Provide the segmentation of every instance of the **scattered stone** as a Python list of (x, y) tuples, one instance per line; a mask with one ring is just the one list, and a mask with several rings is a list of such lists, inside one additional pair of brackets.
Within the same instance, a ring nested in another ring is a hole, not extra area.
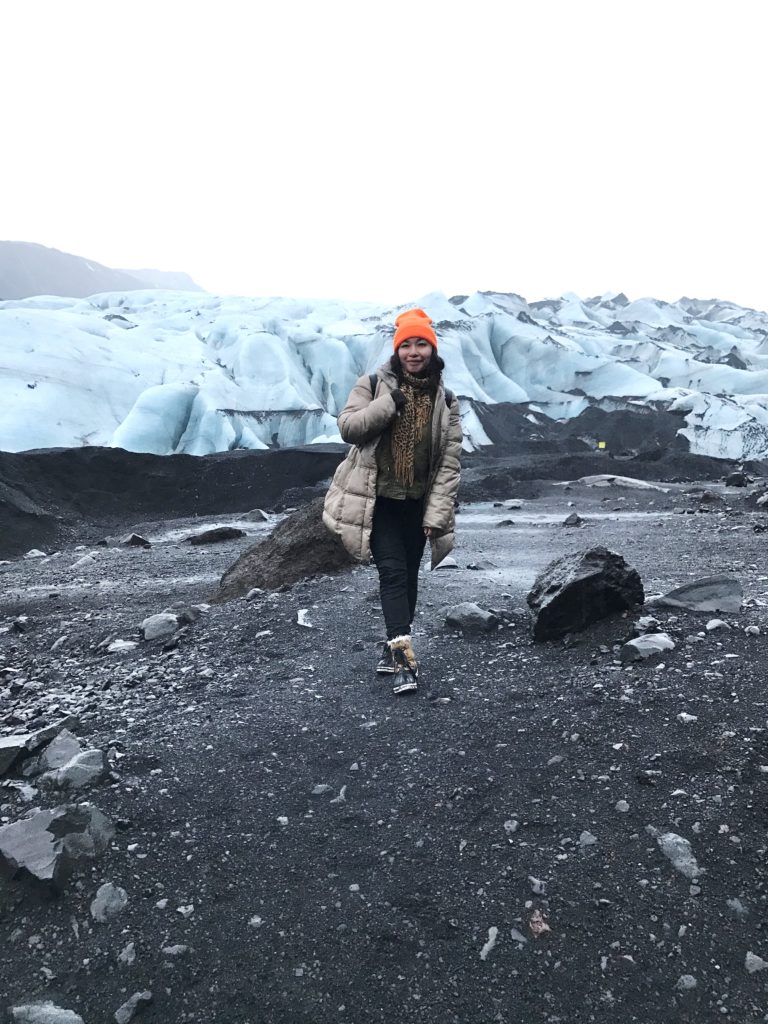
[(629, 812), (630, 808), (629, 804), (626, 800), (620, 799), (615, 805), (615, 810), (620, 813), (625, 813)]
[(105, 923), (111, 918), (117, 916), (128, 904), (128, 895), (124, 889), (109, 882), (100, 886), (90, 906), (90, 912), (96, 922)]
[(297, 615), (297, 624), (306, 628), (313, 629), (314, 627), (309, 618), (309, 611), (306, 607), (298, 610)]
[(691, 724), (698, 721), (698, 716), (692, 715), (686, 712), (681, 712), (676, 716), (676, 720), (682, 724), (685, 725)]
[(727, 622), (718, 618), (709, 620), (706, 624), (705, 629), (710, 632), (726, 629), (726, 630), (731, 628)]
[(642, 480), (629, 477), (606, 474), (598, 474), (581, 477), (569, 484), (581, 484), (592, 487), (608, 487), (612, 486), (646, 490), (650, 490), (668, 493), (668, 488)]
[(117, 1024), (129, 1024), (141, 1009), (152, 1002), (153, 996), (151, 991), (147, 990), (146, 991), (134, 993), (129, 999), (118, 1008), (114, 1015)]
[(90, 568), (94, 566), (97, 562), (98, 553), (94, 552), (84, 556), (83, 556), (70, 566), (70, 570)]
[(218, 543), (241, 538), (246, 536), (246, 532), (240, 528), (223, 526), (210, 529), (194, 535), (188, 538), (189, 542), (194, 545), (200, 545), (214, 543)]
[(46, 553), (41, 550), (33, 548), (26, 552), (23, 557), (25, 559), (34, 559), (43, 558), (47, 557)]
[(657, 606), (679, 608), (697, 612), (712, 612), (731, 613), (740, 611), (743, 599), (743, 587), (737, 578), (723, 574), (702, 578), (674, 589), (663, 596), (650, 599), (647, 604)]
[(320, 796), (333, 791), (333, 787), (327, 784), (318, 784), (313, 787), (311, 794), (313, 796)]
[(8, 875), (25, 874), (55, 891), (61, 891), (77, 861), (83, 858), (94, 858), (105, 850), (114, 835), (114, 827), (109, 819), (91, 803), (65, 805), (49, 810), (34, 811), (32, 815), (17, 822), (0, 827), (0, 866)]
[(660, 850), (670, 861), (676, 870), (689, 879), (697, 879), (704, 873), (704, 869), (700, 868), (693, 853), (690, 842), (678, 834), (671, 832), (662, 833), (651, 825), (646, 826), (646, 831), (655, 838)]
[(135, 946), (135, 942), (128, 942), (124, 949), (119, 953), (117, 958), (119, 963), (126, 966), (131, 966), (135, 961), (136, 957)]
[(249, 590), (245, 597), (245, 601), (251, 602), (260, 595), (264, 593), (263, 589), (256, 587)]
[(147, 549), (152, 547), (152, 543), (141, 535), (131, 532), (120, 541), (121, 546), (136, 547), (141, 547)]
[(539, 574), (527, 599), (533, 618), (533, 635), (536, 640), (558, 639), (570, 633), (579, 631), (594, 622), (642, 603), (644, 598), (642, 582), (636, 570), (627, 565), (623, 557), (602, 547), (597, 547), (559, 558), (551, 563)]
[(135, 649), (139, 644), (135, 641), (129, 641), (118, 639), (111, 642), (106, 649), (108, 653), (121, 653)]
[(67, 729), (63, 729), (43, 750), (39, 758), (37, 767), (39, 771), (44, 772), (59, 768), (66, 764), (82, 750), (81, 744), (78, 738)]
[(743, 471), (736, 471), (731, 473), (724, 478), (724, 482), (726, 486), (735, 487), (746, 487), (754, 481)]
[(497, 527), (513, 527), (515, 524), (514, 520), (510, 519), (504, 519), (497, 522)]
[(648, 615), (649, 616), (642, 616), (638, 619), (635, 627), (638, 632), (643, 633), (653, 633), (657, 631), (657, 628), (660, 624), (659, 620), (652, 616)]
[(176, 957), (181, 956), (187, 953), (189, 948), (186, 944), (177, 944), (175, 945), (165, 946), (161, 947), (161, 951), (165, 956)]
[(697, 981), (694, 976), (688, 974), (680, 976), (674, 987), (679, 991), (689, 991), (695, 989), (697, 986)]
[(451, 555), (446, 555), (439, 563), (434, 566), (434, 571), (439, 570), (458, 569), (459, 567), (455, 558)]
[(750, 951), (746, 953), (745, 960), (745, 968), (750, 974), (767, 969), (768, 967), (768, 961)]
[(99, 749), (90, 749), (79, 752), (61, 767), (43, 774), (39, 780), (41, 784), (63, 789), (79, 790), (97, 782), (107, 773), (108, 765), (105, 753)]
[(16, 1024), (84, 1024), (83, 1018), (73, 1011), (61, 1008), (50, 1001), (46, 1001), (38, 1003), (21, 1005), (10, 1008), (10, 1018)]
[(585, 524), (585, 520), (575, 512), (573, 512), (567, 516), (562, 525), (565, 527), (570, 527), (577, 528), (582, 526)]
[(496, 629), (499, 621), (496, 615), (482, 608), (474, 602), (463, 602), (448, 609), (446, 613), (445, 624), (449, 628), (458, 629), (465, 633), (480, 632), (488, 632)]
[(761, 631), (759, 626), (755, 625), (750, 625), (745, 628), (744, 632), (748, 635), (756, 636), (761, 635)]
[(723, 500), (722, 496), (711, 490), (707, 489), (702, 492), (699, 499), (700, 503), (704, 505), (715, 504), (722, 502)]
[(646, 633), (629, 641), (621, 647), (620, 656), (621, 664), (626, 664), (647, 659), (666, 651), (673, 650), (676, 646), (673, 640), (665, 633)]
[(165, 612), (152, 615), (143, 620), (140, 627), (143, 633), (145, 641), (149, 641), (166, 638), (174, 634), (179, 628), (179, 622), (178, 618), (175, 614)]
[(259, 508), (255, 508), (245, 514), (243, 518), (249, 520), (259, 522), (268, 522), (270, 518), (266, 512)]
[(69, 715), (50, 725), (30, 733), (14, 734), (8, 736), (0, 737), (0, 775), (7, 771), (18, 758), (34, 752), (49, 742), (63, 730), (76, 727), (80, 724), (75, 716)]
[(585, 847), (597, 844), (598, 840), (595, 835), (588, 831), (583, 831), (579, 838), (579, 847)]
[(498, 938), (498, 927), (493, 926), (488, 929), (488, 938), (486, 942), (483, 946), (480, 952), (480, 959), (485, 961), (495, 946)]

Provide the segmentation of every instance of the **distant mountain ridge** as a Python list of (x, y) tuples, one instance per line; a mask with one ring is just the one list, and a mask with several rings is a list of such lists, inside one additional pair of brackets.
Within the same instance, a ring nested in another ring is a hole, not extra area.
[(130, 270), (109, 268), (97, 262), (36, 243), (15, 241), (0, 241), (0, 300), (21, 299), (42, 295), (82, 298), (102, 292), (160, 288), (199, 292), (204, 291), (186, 273), (154, 270)]

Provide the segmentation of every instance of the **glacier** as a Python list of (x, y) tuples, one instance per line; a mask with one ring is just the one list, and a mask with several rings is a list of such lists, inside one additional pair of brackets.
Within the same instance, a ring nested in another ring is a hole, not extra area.
[(47, 447), (112, 446), (136, 452), (202, 455), (239, 448), (254, 449), (340, 442), (335, 420), (357, 378), (384, 362), (391, 353), (395, 317), (405, 308), (420, 304), (435, 321), (448, 384), (458, 398), (467, 450), (491, 444), (478, 412), (488, 405), (512, 404), (532, 419), (571, 420), (593, 406), (607, 410), (647, 408), (680, 416), (679, 435), (693, 453), (738, 460), (768, 457), (768, 314), (723, 301), (682, 298), (674, 304), (647, 297), (630, 301), (620, 292), (584, 299), (572, 293), (531, 303), (515, 293), (480, 292), (451, 298), (436, 292), (396, 308), (371, 303), (227, 296), (164, 290), (106, 292), (82, 300), (47, 296), (0, 302), (0, 450), (14, 452)]

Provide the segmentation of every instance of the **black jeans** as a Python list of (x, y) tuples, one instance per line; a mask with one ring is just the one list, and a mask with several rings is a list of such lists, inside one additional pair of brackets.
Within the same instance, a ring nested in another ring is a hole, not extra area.
[(424, 499), (407, 499), (401, 500), (378, 497), (375, 504), (371, 542), (371, 551), (379, 573), (381, 601), (388, 639), (409, 633), (415, 611), (418, 589), (418, 572), (426, 541), (422, 525)]

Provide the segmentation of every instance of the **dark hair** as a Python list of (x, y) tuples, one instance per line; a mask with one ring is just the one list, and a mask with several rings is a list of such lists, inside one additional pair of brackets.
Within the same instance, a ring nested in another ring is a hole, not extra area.
[[(426, 376), (436, 390), (440, 382), (442, 372), (445, 366), (444, 361), (433, 347), (430, 359), (426, 366), (424, 372), (418, 376)], [(404, 370), (397, 351), (390, 357), (390, 367), (395, 374), (399, 385), (402, 385), (404, 378), (403, 374)]]

